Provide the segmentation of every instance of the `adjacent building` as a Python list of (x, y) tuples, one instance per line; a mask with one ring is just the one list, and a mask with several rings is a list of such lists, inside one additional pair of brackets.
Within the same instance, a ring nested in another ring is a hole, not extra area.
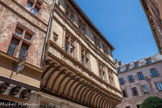
[(140, 0), (141, 2), (141, 4), (144, 10), (150, 25), (153, 35), (159, 50), (160, 54), (162, 54), (162, 0)]
[[(122, 101), (122, 96), (114, 61), (113, 62), (112, 52), (115, 48), (105, 38), (80, 8), (74, 0), (0, 0), (0, 101), (11, 102), (17, 102), (17, 106), (20, 102), (24, 103), (28, 103), (27, 107), (34, 108), (88, 108), (86, 107), (95, 108), (113, 108)], [(19, 105), (19, 107), (26, 107), (24, 106)]]
[(118, 108), (140, 108), (141, 103), (146, 99), (151, 96), (156, 96), (162, 98), (162, 59), (162, 55), (158, 54), (156, 55), (139, 60), (134, 62), (123, 65), (121, 62), (122, 61), (118, 61), (116, 65), (117, 67), (118, 75), (122, 92), (123, 96), (123, 100), (122, 101), (117, 107)]

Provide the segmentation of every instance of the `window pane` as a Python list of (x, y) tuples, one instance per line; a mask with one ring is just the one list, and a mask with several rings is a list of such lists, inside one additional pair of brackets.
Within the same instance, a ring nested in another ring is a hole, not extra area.
[(33, 14), (36, 16), (38, 14), (39, 10), (36, 6), (33, 11)]
[(126, 66), (126, 70), (129, 70), (129, 66)]
[(151, 69), (151, 74), (152, 72), (153, 77), (158, 77), (157, 71), (155, 69)]
[(142, 88), (143, 88), (144, 94), (149, 93), (149, 91), (147, 85), (143, 85)]
[(138, 67), (138, 63), (136, 63), (135, 65), (136, 69)]
[(123, 78), (119, 78), (120, 84), (123, 85), (124, 83), (124, 82)]
[(102, 72), (100, 70), (100, 78), (102, 78)]
[(23, 32), (24, 31), (19, 28), (16, 28), (15, 33), (17, 36), (21, 36)]
[(136, 87), (133, 87), (132, 90), (134, 96), (138, 95)]
[(105, 73), (103, 71), (103, 81), (105, 78)]
[(17, 45), (18, 45), (19, 42), (20, 41), (14, 38), (11, 40), (11, 42), (8, 49), (7, 54), (12, 55), (13, 56)]
[(32, 7), (32, 3), (31, 2), (27, 2), (26, 7), (27, 10), (30, 11)]
[(84, 56), (80, 57), (82, 58), (82, 64), (84, 64)]
[(74, 49), (71, 45), (70, 50), (70, 51), (72, 58), (74, 55)]
[(65, 51), (68, 53), (69, 44), (66, 42), (65, 43)]
[(148, 59), (147, 62), (147, 64), (151, 64), (151, 59)]
[(29, 46), (25, 44), (22, 44), (22, 46), (20, 50), (19, 57), (20, 61), (21, 60), (25, 59), (26, 54)]
[(129, 75), (128, 78), (129, 78), (129, 82), (134, 82), (133, 75)]
[(26, 32), (24, 39), (25, 40), (30, 42), (31, 39), (31, 35), (27, 33)]
[(88, 58), (86, 58), (86, 67), (88, 67)]
[(143, 80), (144, 78), (143, 79), (143, 74), (142, 73), (138, 73), (139, 80)]
[(127, 97), (127, 93), (126, 90), (122, 90), (123, 97)]
[(120, 72), (120, 68), (116, 69), (119, 71), (117, 72)]
[(162, 91), (162, 83), (161, 82), (157, 82), (156, 84), (159, 91)]

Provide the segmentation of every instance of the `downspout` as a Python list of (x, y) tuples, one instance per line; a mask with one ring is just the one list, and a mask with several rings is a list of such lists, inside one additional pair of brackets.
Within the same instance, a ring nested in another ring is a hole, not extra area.
[(45, 55), (47, 47), (47, 43), (49, 36), (50, 31), (52, 22), (52, 17), (54, 12), (55, 4), (55, 0), (53, 0), (53, 3), (52, 8), (50, 14), (48, 25), (46, 34), (44, 43), (42, 55), (41, 62), (41, 66), (45, 66)]

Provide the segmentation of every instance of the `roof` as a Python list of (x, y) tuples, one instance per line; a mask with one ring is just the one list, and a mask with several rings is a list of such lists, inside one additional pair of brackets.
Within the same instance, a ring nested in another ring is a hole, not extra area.
[(76, 0), (68, 0), (71, 4), (76, 10), (80, 15), (92, 29), (102, 38), (104, 42), (110, 46), (113, 51), (114, 49), (114, 47), (112, 45), (103, 35), (98, 29), (92, 22), (89, 18), (84, 12), (77, 4), (75, 1)]

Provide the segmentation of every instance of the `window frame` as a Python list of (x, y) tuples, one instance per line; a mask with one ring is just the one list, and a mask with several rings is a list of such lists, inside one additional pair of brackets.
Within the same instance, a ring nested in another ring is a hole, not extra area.
[[(81, 47), (81, 61), (82, 65), (83, 65), (88, 68), (89, 68), (89, 64), (90, 60), (89, 56), (89, 52), (82, 44)], [(83, 58), (82, 59), (82, 57), (83, 57)]]
[[(64, 43), (65, 47), (64, 45), (64, 51), (72, 57), (75, 57), (76, 46), (75, 43), (76, 39), (75, 38), (71, 33), (67, 32), (66, 31), (65, 38), (65, 42), (64, 40), (65, 44)], [(71, 53), (71, 49), (72, 47), (73, 51)], [(66, 45), (68, 45), (68, 49), (67, 46)], [(66, 48), (67, 48), (67, 49), (66, 50)]]
[[(134, 79), (133, 75), (128, 75), (129, 82), (131, 83), (135, 82)], [(134, 80), (131, 80), (131, 76), (132, 78)]]
[(130, 66), (129, 68), (130, 65), (126, 65), (126, 71), (130, 70)]
[(107, 65), (103, 64), (100, 60), (98, 64), (99, 68), (99, 75), (101, 79), (106, 80), (107, 80), (106, 73), (106, 66)]
[(148, 89), (147, 85), (142, 85), (143, 93), (145, 94), (149, 94), (149, 87)]
[(146, 61), (146, 64), (152, 64), (151, 58), (146, 59), (147, 63)]
[[(124, 98), (128, 97), (128, 95), (126, 89), (123, 89), (122, 92), (122, 94)], [(124, 94), (125, 91), (125, 96)]]
[(162, 82), (155, 82), (155, 84), (159, 92), (162, 92)]
[[(158, 77), (159, 75), (158, 76), (158, 72), (155, 68), (151, 68), (153, 69), (150, 69), (150, 71), (152, 75), (152, 77)], [(153, 73), (153, 71), (154, 71), (154, 72)]]
[[(40, 12), (41, 11), (43, 2), (42, 2), (39, 0), (27, 0), (26, 2), (25, 9), (30, 12), (35, 16), (39, 16)], [(31, 8), (28, 10), (27, 8), (27, 4), (30, 3), (31, 4)], [(34, 14), (34, 9), (37, 9), (38, 10), (37, 14)]]
[(125, 84), (123, 76), (122, 78), (119, 78), (120, 85), (124, 85)]
[(114, 81), (113, 70), (112, 71), (109, 67), (108, 70), (109, 83), (112, 85), (114, 84)]
[(137, 89), (137, 87), (132, 87), (132, 92), (133, 96), (135, 96), (139, 95)]
[[(139, 72), (137, 73), (138, 77), (139, 80), (144, 80), (144, 76), (142, 72)], [(142, 77), (142, 79), (140, 78)], [(142, 75), (142, 76), (141, 76), (141, 75)]]
[[(17, 39), (19, 41), (17, 45), (15, 51), (14, 49), (14, 54), (10, 56), (15, 56), (20, 60), (26, 60), (26, 59), (28, 52), (29, 49), (31, 45), (32, 40), (34, 33), (30, 30), (25, 27), (19, 23), (17, 23), (17, 24), (14, 31), (12, 35), (12, 38), (9, 45), (10, 46), (11, 43), (13, 39)], [(28, 47), (28, 48), (25, 52), (25, 55), (24, 54), (22, 55), (20, 54), (24, 53), (23, 51), (22, 53), (22, 49), (23, 45), (29, 46)], [(16, 34), (16, 29), (21, 29), (22, 30), (22, 34), (20, 35)], [(30, 37), (30, 41), (27, 41), (25, 38), (26, 34), (30, 34), (31, 38)], [(8, 48), (7, 52), (8, 54), (9, 47)], [(20, 55), (21, 57), (24, 56), (23, 58), (20, 58)]]

